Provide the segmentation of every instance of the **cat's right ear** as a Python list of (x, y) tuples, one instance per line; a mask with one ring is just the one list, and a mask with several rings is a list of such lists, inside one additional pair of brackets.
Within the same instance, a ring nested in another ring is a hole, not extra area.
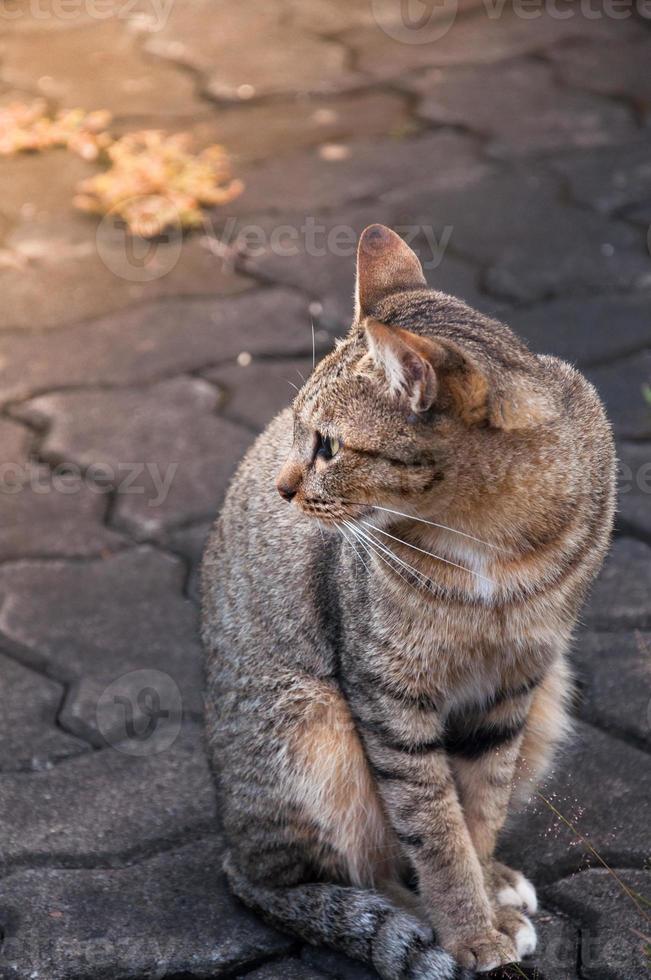
[(392, 230), (380, 224), (369, 225), (363, 232), (359, 241), (357, 257), (356, 306), (355, 312), (357, 320), (372, 314), (380, 301), (395, 292), (427, 286), (420, 261), (411, 248)]

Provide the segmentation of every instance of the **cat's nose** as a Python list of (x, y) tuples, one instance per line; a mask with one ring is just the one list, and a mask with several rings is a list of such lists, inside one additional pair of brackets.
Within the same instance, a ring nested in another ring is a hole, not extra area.
[(288, 461), (282, 468), (278, 476), (276, 483), (276, 488), (283, 499), (289, 502), (296, 496), (302, 479), (302, 468), (295, 461)]
[(296, 486), (290, 486), (279, 481), (276, 486), (278, 491), (282, 498), (289, 502), (295, 497), (297, 490)]

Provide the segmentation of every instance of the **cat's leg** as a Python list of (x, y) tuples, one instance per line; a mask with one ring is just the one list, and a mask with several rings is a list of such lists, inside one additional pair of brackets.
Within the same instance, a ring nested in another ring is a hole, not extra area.
[(419, 892), (442, 945), (465, 967), (486, 971), (519, 959), (517, 948), (511, 937), (496, 928), (494, 913), (484, 882), (483, 871), (467, 827), (445, 751), (442, 729), (435, 710), (399, 699), (390, 707), (385, 699), (371, 698), (361, 688), (357, 691), (353, 706), (380, 793), (395, 832), (418, 877)]
[[(224, 824), (230, 848), (225, 868), (232, 889), (239, 898), (275, 925), (313, 943), (329, 945), (372, 965), (384, 980), (459, 980), (463, 977), (452, 957), (436, 944), (430, 925), (399, 904), (407, 894), (398, 881), (397, 848), (345, 700), (336, 685), (310, 677), (273, 677), (273, 692), (264, 690), (258, 678), (255, 698), (237, 697), (230, 716), (228, 704), (208, 701), (209, 748), (214, 752), (213, 764), (221, 773)], [(256, 718), (247, 718), (248, 704)]]
[(461, 970), (450, 955), (434, 944), (432, 930), (421, 920), (392, 904), (388, 898), (376, 891), (327, 882), (298, 884), (293, 886), (278, 886), (253, 880), (242, 875), (229, 857), (224, 866), (232, 891), (247, 905), (276, 927), (293, 933), (309, 943), (327, 945), (374, 967), (384, 980), (470, 980), (470, 975)]
[(536, 910), (535, 889), (522, 875), (495, 863), (493, 856), (498, 834), (506, 819), (512, 794), (515, 774), (532, 697), (528, 690), (523, 689), (518, 693), (500, 698), (498, 702), (482, 711), (451, 720), (447, 741), (451, 765), (469, 833), (484, 871), (484, 880), (495, 909), (495, 918), (501, 929), (513, 939), (520, 957), (532, 954), (536, 947), (536, 932), (530, 921), (518, 910), (524, 908), (531, 913)]
[(549, 764), (555, 749), (568, 730), (567, 701), (572, 687), (564, 658), (555, 661), (542, 681), (533, 690), (524, 688), (505, 698), (466, 728), (466, 736), (458, 734), (453, 766), (469, 829), (485, 871), (487, 885), (497, 905), (516, 907), (533, 914), (538, 909), (535, 887), (520, 873), (493, 859), (496, 839), (510, 808), (530, 796)]

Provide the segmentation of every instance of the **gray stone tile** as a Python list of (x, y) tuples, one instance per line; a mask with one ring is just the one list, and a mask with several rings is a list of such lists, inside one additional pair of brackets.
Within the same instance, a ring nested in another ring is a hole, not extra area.
[(35, 434), (16, 422), (1, 418), (0, 426), (0, 562), (23, 557), (81, 557), (118, 550), (127, 543), (125, 538), (102, 524), (107, 506), (106, 493), (99, 493), (77, 472), (50, 469), (33, 461), (29, 454)]
[(316, 146), (326, 156), (344, 152), (353, 142), (409, 135), (418, 129), (420, 124), (412, 118), (407, 106), (407, 94), (368, 90), (337, 97), (319, 97), (302, 94), (280, 101), (222, 106), (206, 119), (195, 121), (190, 128), (198, 146), (219, 143), (225, 146), (233, 162), (234, 172), (239, 174), (242, 165), (261, 160), (289, 156)]
[(65, 758), (76, 755), (88, 750), (89, 746), (57, 726), (57, 715), (64, 696), (63, 686), (0, 653), (0, 773), (45, 769)]
[(594, 848), (612, 866), (619, 862), (626, 866), (641, 864), (648, 857), (648, 832), (645, 802), (651, 791), (651, 772), (647, 754), (582, 722), (577, 722), (574, 734), (554, 765), (551, 776), (539, 791), (562, 816), (558, 816), (537, 793), (526, 807), (510, 821), (499, 847), (503, 859), (520, 869), (539, 887), (573, 871), (589, 865), (600, 866), (588, 847)]
[(156, 735), (156, 724), (166, 711), (175, 724), (182, 713), (201, 713), (201, 657), (197, 635), (196, 608), (182, 596), (184, 569), (181, 560), (146, 547), (120, 553), (110, 558), (73, 562), (51, 561), (24, 561), (0, 566), (0, 587), (3, 599), (0, 609), (0, 633), (7, 648), (19, 650), (21, 658), (69, 685), (60, 716), (67, 730), (100, 744), (128, 738), (131, 731), (140, 732), (143, 752), (149, 749), (148, 737)]
[[(305, 966), (304, 962), (294, 959), (285, 958), (263, 966), (247, 975), (247, 980), (323, 980), (324, 974)], [(363, 974), (359, 974), (361, 980)]]
[(640, 292), (628, 294), (561, 299), (523, 309), (515, 309), (504, 316), (515, 331), (527, 341), (533, 350), (539, 353), (553, 354), (580, 366), (588, 366), (626, 355), (651, 345), (651, 292)]
[[(423, 263), (426, 277), (431, 286), (459, 297), (488, 313), (494, 313), (505, 305), (501, 302), (480, 292), (478, 271), (469, 263), (459, 259), (448, 245), (445, 228), (435, 228), (429, 223), (417, 220), (418, 212), (402, 210), (399, 221), (394, 220), (394, 209), (383, 200), (374, 205), (317, 216), (308, 227), (305, 215), (295, 214), (278, 219), (263, 218), (256, 227), (263, 228), (264, 244), (259, 248), (253, 239), (244, 265), (247, 271), (284, 284), (297, 286), (306, 291), (317, 304), (319, 326), (341, 333), (347, 331), (353, 316), (353, 302), (356, 248), (359, 234), (369, 224), (379, 221), (388, 225), (408, 239)], [(247, 224), (243, 220), (238, 228), (245, 229)]]
[(647, 350), (606, 365), (586, 371), (588, 377), (596, 386), (605, 403), (608, 414), (617, 436), (621, 439), (640, 439), (651, 437), (651, 405), (645, 394), (646, 386), (651, 385), (651, 351)]
[(219, 100), (233, 100), (298, 92), (327, 93), (345, 91), (360, 83), (360, 75), (349, 68), (346, 49), (336, 41), (316, 37), (295, 29), (282, 14), (287, 13), (278, 2), (259, 5), (222, 5), (219, 16), (219, 30), (206, 30), (205, 25), (214, 14), (214, 7), (206, 0), (176, 0), (163, 29), (148, 36), (146, 50), (163, 58), (186, 64), (204, 75), (206, 91)]
[(456, 4), (449, 3), (442, 6), (433, 17), (416, 19), (413, 29), (403, 23), (396, 25), (391, 19), (378, 29), (377, 24), (352, 29), (343, 35), (347, 45), (356, 52), (358, 68), (376, 78), (393, 78), (418, 68), (460, 65), (490, 64), (523, 55), (543, 52), (558, 47), (574, 38), (606, 38), (609, 43), (636, 36), (637, 31), (626, 21), (615, 22), (607, 18), (585, 19), (578, 10), (568, 18), (556, 18), (553, 10), (540, 6), (534, 23), (527, 17), (522, 17), (509, 5), (501, 7), (501, 14), (483, 7), (472, 16), (456, 17)]
[[(65, 197), (59, 213), (44, 211), (16, 225), (6, 241), (11, 259), (0, 270), (0, 285), (4, 299), (0, 315), (0, 331), (60, 328), (64, 325), (125, 310), (130, 306), (163, 297), (194, 296), (230, 296), (250, 288), (252, 283), (234, 271), (231, 262), (213, 252), (205, 237), (194, 235), (182, 241), (175, 231), (154, 243), (136, 242), (113, 224), (100, 224), (96, 217), (75, 212)], [(37, 307), (39, 311), (37, 322), (33, 313)]]
[(188, 563), (189, 569), (186, 590), (189, 596), (199, 603), (199, 568), (205, 544), (212, 525), (206, 522), (175, 530), (166, 535), (161, 542), (163, 546), (182, 556)]
[[(648, 976), (649, 964), (648, 929), (648, 899), (651, 888), (651, 873), (647, 870), (618, 869), (616, 864), (613, 874), (601, 868), (576, 874), (550, 887), (545, 893), (548, 900), (571, 916), (581, 926), (581, 947), (580, 952), (581, 976), (589, 980), (642, 980)], [(638, 908), (628, 892), (641, 897)]]
[(591, 629), (604, 630), (644, 629), (651, 626), (651, 611), (648, 600), (651, 589), (651, 549), (647, 544), (629, 538), (615, 540), (601, 572), (592, 590), (589, 602), (581, 616), (581, 621)]
[(419, 115), (434, 123), (464, 126), (487, 139), (487, 151), (497, 157), (550, 153), (566, 147), (595, 147), (625, 138), (635, 130), (632, 112), (621, 105), (580, 92), (568, 91), (555, 82), (552, 67), (532, 59), (491, 65), (446, 69), (432, 69), (412, 82), (410, 87), (421, 97), (417, 110)]
[(642, 538), (651, 544), (651, 443), (622, 443), (618, 445), (618, 503), (617, 520), (624, 533), (629, 533)]
[(651, 55), (651, 38), (641, 23), (629, 38), (622, 37), (616, 45), (594, 39), (591, 44), (585, 41), (548, 49), (545, 54), (554, 60), (560, 78), (568, 84), (604, 95), (627, 99), (643, 119), (648, 119), (651, 112), (651, 79), (649, 75), (648, 66)]
[(128, 541), (124, 536), (103, 524), (108, 504), (106, 492), (85, 478), (79, 469), (64, 467), (49, 468), (20, 458), (5, 457), (0, 466), (0, 561), (34, 557), (82, 558), (100, 554), (105, 557), (127, 545)]
[[(312, 340), (307, 300), (286, 289), (276, 288), (255, 291), (247, 295), (225, 299), (177, 299), (147, 303), (121, 313), (49, 333), (45, 332), (0, 334), (0, 401), (19, 400), (46, 389), (84, 385), (135, 384), (150, 381), (168, 374), (194, 370), (234, 359), (243, 351), (256, 355), (298, 355), (312, 353)], [(349, 275), (352, 284), (353, 268), (351, 264)]]
[(203, 103), (195, 93), (195, 84), (191, 76), (164, 62), (146, 58), (139, 50), (136, 37), (122, 19), (103, 16), (71, 30), (31, 32), (28, 41), (19, 33), (5, 34), (2, 41), (2, 64), (0, 68), (0, 78), (11, 85), (38, 93), (55, 101), (60, 107), (110, 110), (115, 116), (155, 115), (162, 124), (167, 117), (183, 113), (189, 117), (205, 109)]
[(202, 376), (218, 386), (223, 393), (221, 411), (229, 419), (259, 431), (279, 412), (292, 402), (296, 394), (296, 387), (300, 388), (312, 370), (312, 358), (304, 358), (273, 361), (255, 360), (242, 365), (236, 362), (209, 370)]
[(406, 188), (386, 195), (385, 201), (392, 210), (394, 223), (409, 225), (417, 214), (421, 225), (429, 228), (438, 242), (447, 231), (450, 249), (484, 264), (484, 285), (496, 295), (529, 302), (564, 293), (619, 287), (641, 288), (651, 283), (651, 263), (641, 231), (619, 222), (609, 221), (596, 214), (577, 207), (562, 206), (557, 182), (546, 174), (529, 167), (484, 176), (457, 189), (446, 188), (435, 194), (423, 188)]
[(172, 526), (209, 518), (216, 510), (236, 465), (253, 438), (249, 431), (215, 414), (221, 397), (215, 388), (201, 379), (180, 377), (140, 389), (89, 390), (42, 396), (22, 405), (19, 411), (22, 417), (49, 426), (40, 448), (43, 457), (54, 461), (63, 460), (75, 463), (86, 471), (106, 473), (117, 490), (114, 523), (140, 539), (151, 537)]
[(580, 691), (580, 713), (587, 721), (627, 738), (643, 747), (651, 747), (651, 633), (636, 631), (628, 633), (582, 633), (574, 644), (571, 658), (575, 668)]
[(119, 743), (113, 747), (77, 756), (43, 772), (3, 774), (0, 825), (3, 843), (0, 861), (3, 866), (55, 864), (115, 864), (119, 861), (179, 840), (185, 835), (212, 832), (216, 821), (214, 790), (203, 751), (201, 732), (187, 728), (163, 751), (143, 756), (129, 754), (129, 744)]
[[(48, 980), (81, 980), (89, 977), (186, 976), (209, 978), (247, 969), (265, 957), (278, 956), (291, 947), (291, 941), (268, 927), (230, 896), (221, 870), (222, 848), (219, 838), (208, 838), (142, 861), (129, 867), (109, 869), (78, 868), (73, 870), (54, 868), (20, 871), (3, 880), (0, 896), (0, 922), (8, 923), (0, 955), (1, 974), (19, 980), (47, 976)], [(285, 978), (298, 977), (292, 962), (287, 959)], [(261, 969), (250, 975), (262, 978), (281, 975)], [(306, 980), (318, 975), (305, 973)]]
[(272, 159), (242, 173), (246, 184), (244, 193), (227, 207), (228, 214), (241, 216), (279, 212), (284, 215), (279, 222), (283, 225), (290, 187), (291, 210), (313, 216), (315, 211), (325, 208), (338, 208), (345, 203), (379, 196), (392, 188), (419, 184), (426, 166), (432, 190), (463, 185), (466, 180), (483, 172), (486, 168), (478, 159), (474, 141), (467, 136), (452, 132), (441, 132), (408, 138), (349, 143), (332, 156), (322, 151), (307, 151), (285, 159)]
[(638, 137), (631, 142), (570, 154), (553, 161), (553, 168), (566, 179), (573, 200), (607, 214), (651, 200), (651, 137)]

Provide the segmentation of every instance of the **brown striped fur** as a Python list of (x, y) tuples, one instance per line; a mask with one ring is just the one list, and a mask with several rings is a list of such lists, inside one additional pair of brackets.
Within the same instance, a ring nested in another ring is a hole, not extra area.
[(613, 513), (614, 456), (611, 433), (595, 390), (567, 363), (532, 354), (508, 328), (427, 287), (416, 256), (388, 229), (372, 225), (360, 240), (356, 315), (349, 335), (322, 361), (295, 400), (261, 435), (240, 466), (208, 547), (203, 571), (203, 634), (207, 657), (207, 723), (211, 758), (221, 789), (229, 851), (227, 870), (234, 892), (271, 921), (313, 942), (326, 942), (372, 964), (386, 980), (443, 980), (511, 961), (532, 950), (536, 936), (523, 911), (535, 911), (535, 891), (520, 874), (494, 861), (495, 844), (510, 808), (536, 784), (567, 727), (566, 702), (570, 686), (565, 656), (580, 606), (608, 547)]

